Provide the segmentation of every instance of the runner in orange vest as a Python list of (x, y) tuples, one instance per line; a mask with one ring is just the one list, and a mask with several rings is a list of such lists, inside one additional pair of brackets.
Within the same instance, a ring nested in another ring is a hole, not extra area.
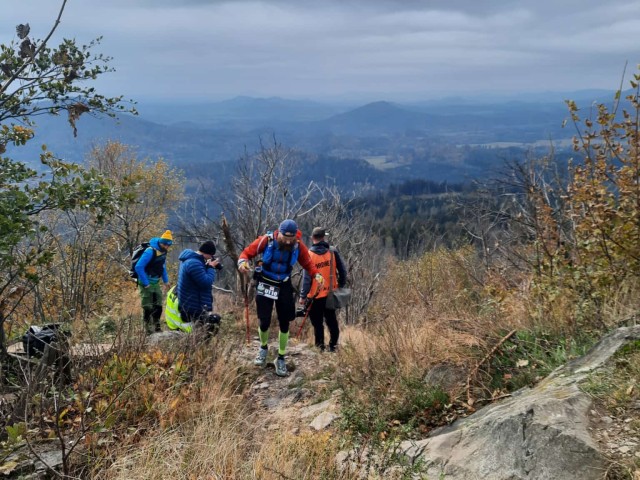
[(341, 288), (346, 285), (347, 277), (347, 270), (339, 253), (336, 249), (331, 247), (325, 239), (327, 233), (324, 228), (317, 227), (312, 230), (312, 239), (313, 245), (308, 249), (312, 262), (325, 280), (324, 284), (319, 287), (315, 280), (305, 272), (303, 279), (303, 284), (300, 295), (300, 304), (306, 304), (309, 300), (308, 295), (312, 296), (319, 291), (312, 302), (309, 313), (309, 317), (314, 328), (315, 344), (321, 351), (325, 351), (323, 318), (326, 323), (330, 332), (329, 347), (329, 352), (335, 352), (339, 337), (339, 327), (335, 310), (326, 309), (326, 300), (330, 287), (330, 281), (332, 281), (331, 289)]

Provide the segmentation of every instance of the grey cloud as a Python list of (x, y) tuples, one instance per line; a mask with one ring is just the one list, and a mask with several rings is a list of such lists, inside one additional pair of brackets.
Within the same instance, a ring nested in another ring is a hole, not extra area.
[[(119, 94), (229, 96), (239, 94), (320, 96), (350, 91), (428, 94), (473, 91), (540, 89), (616, 88), (624, 61), (639, 63), (633, 40), (640, 24), (640, 10), (635, 2), (612, 0), (606, 4), (592, 0), (480, 1), (357, 0), (348, 2), (293, 0), (235, 1), (85, 0), (69, 3), (59, 32), (61, 36), (74, 36), (84, 43), (97, 35), (105, 35), (101, 51), (113, 57), (116, 70), (103, 85)], [(44, 31), (53, 19), (53, 0), (23, 0), (12, 24), (30, 21), (33, 30)], [(0, 41), (5, 42), (6, 22), (6, 15), (1, 19)]]

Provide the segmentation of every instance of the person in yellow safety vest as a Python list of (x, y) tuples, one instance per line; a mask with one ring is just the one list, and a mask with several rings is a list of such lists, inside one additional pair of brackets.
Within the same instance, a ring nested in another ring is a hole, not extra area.
[(170, 330), (179, 330), (188, 333), (192, 331), (192, 322), (183, 322), (179, 310), (179, 304), (177, 295), (175, 292), (175, 285), (168, 291), (167, 296), (165, 312), (165, 318), (167, 325)]

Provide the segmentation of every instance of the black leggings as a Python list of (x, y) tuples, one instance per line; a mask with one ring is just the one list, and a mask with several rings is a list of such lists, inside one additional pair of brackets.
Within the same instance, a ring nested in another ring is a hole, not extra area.
[(256, 281), (266, 283), (270, 285), (274, 285), (279, 288), (278, 300), (274, 300), (261, 295), (256, 295), (256, 305), (260, 331), (267, 332), (270, 326), (274, 302), (275, 304), (279, 324), (280, 332), (285, 333), (289, 332), (289, 325), (291, 321), (295, 319), (295, 304), (293, 288), (290, 280), (280, 283), (259, 277)]
[(310, 320), (314, 328), (315, 342), (316, 346), (323, 349), (325, 348), (324, 339), (324, 330), (323, 319), (325, 320), (330, 333), (329, 346), (329, 350), (334, 350), (338, 342), (339, 336), (339, 326), (335, 310), (325, 309), (326, 297), (315, 299), (312, 304), (309, 313)]

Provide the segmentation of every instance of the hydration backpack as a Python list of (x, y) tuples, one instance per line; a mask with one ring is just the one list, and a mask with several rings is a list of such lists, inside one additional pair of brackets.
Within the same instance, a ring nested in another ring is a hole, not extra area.
[[(274, 255), (276, 248), (274, 234), (272, 231), (268, 231), (265, 235), (268, 243), (262, 253), (261, 262), (262, 267), (270, 271), (270, 267), (274, 259)], [(292, 252), (284, 252), (289, 254), (285, 257), (280, 262), (289, 266), (289, 270), (287, 275), (296, 263), (299, 255), (299, 247), (296, 242), (296, 245)], [(262, 240), (258, 246), (258, 251), (262, 244)]]
[(137, 279), (138, 275), (135, 269), (137, 263), (145, 250), (151, 246), (149, 242), (144, 242), (139, 245), (135, 247), (132, 253), (131, 264), (129, 272), (129, 276), (133, 279)]

